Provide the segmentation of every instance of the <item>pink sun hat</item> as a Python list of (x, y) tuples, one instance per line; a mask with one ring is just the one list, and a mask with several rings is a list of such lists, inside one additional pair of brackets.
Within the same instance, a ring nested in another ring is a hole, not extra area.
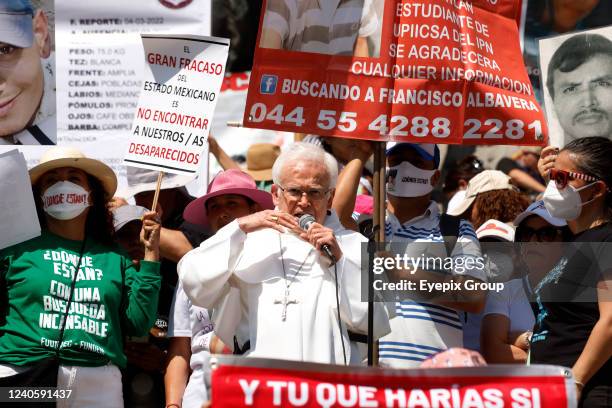
[(254, 179), (249, 175), (238, 169), (229, 169), (216, 175), (209, 185), (207, 190), (207, 194), (191, 202), (184, 210), (183, 215), (185, 221), (206, 227), (208, 226), (208, 218), (206, 212), (206, 201), (214, 197), (222, 195), (232, 194), (244, 196), (252, 200), (261, 206), (263, 210), (274, 208), (271, 194), (267, 192), (257, 189)]

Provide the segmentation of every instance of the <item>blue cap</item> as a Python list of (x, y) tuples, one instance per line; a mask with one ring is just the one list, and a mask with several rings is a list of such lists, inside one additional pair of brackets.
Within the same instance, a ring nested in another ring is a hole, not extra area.
[(0, 0), (0, 42), (21, 48), (27, 48), (32, 46), (33, 42), (33, 29), (32, 20), (34, 11), (29, 0)]
[(386, 155), (388, 156), (406, 147), (411, 148), (417, 152), (421, 157), (427, 160), (434, 162), (436, 168), (439, 167), (440, 159), (440, 152), (438, 146), (435, 144), (426, 144), (406, 143), (388, 142), (387, 145)]

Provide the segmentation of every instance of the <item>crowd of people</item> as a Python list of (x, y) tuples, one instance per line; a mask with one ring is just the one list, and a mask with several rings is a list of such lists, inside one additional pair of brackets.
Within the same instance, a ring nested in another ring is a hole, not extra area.
[[(211, 152), (225, 169), (212, 179), (205, 195), (194, 199), (184, 187), (190, 178), (168, 175), (161, 186), (157, 208), (150, 212), (158, 173), (129, 167), (127, 188), (117, 193), (117, 177), (109, 167), (71, 147), (52, 147), (30, 174), (43, 235), (0, 252), (1, 270), (0, 383), (9, 385), (58, 358), (57, 385), (76, 390), (69, 406), (140, 406), (199, 407), (211, 398), (206, 383), (210, 355), (219, 353), (331, 364), (365, 365), (368, 307), (362, 292), (362, 245), (372, 238), (372, 142), (310, 137), (281, 149), (273, 144), (252, 144), (243, 167), (231, 159), (211, 136)], [(607, 406), (611, 396), (612, 310), (608, 301), (612, 260), (606, 243), (612, 241), (612, 173), (612, 141), (597, 136), (574, 139), (562, 149), (518, 148), (513, 157), (500, 157), (500, 163), (524, 159), (506, 173), (488, 168), (472, 153), (449, 165), (434, 144), (389, 143), (386, 148), (387, 165), (385, 237), (391, 251), (399, 245), (407, 255), (422, 251), (432, 256), (449, 257), (466, 267), (442, 270), (388, 269), (387, 280), (503, 282), (503, 290), (460, 290), (447, 295), (407, 291), (399, 302), (375, 302), (374, 331), (381, 366), (393, 368), (427, 367), (444, 358), (438, 354), (462, 348), (482, 353), (470, 360), (492, 364), (554, 364), (571, 367), (582, 406)], [(518, 169), (546, 187), (543, 193), (523, 185), (511, 173)], [(485, 264), (467, 261), (485, 256)], [(440, 168), (448, 166), (443, 184)]]
[[(589, 77), (581, 71), (586, 65), (610, 71), (612, 44), (606, 37), (576, 37), (560, 47), (548, 68), (547, 87), (568, 142), (563, 147), (449, 146), (395, 142), (386, 144), (385, 225), (374, 224), (375, 202), (373, 155), (378, 146), (370, 141), (296, 134), (294, 142), (283, 147), (268, 142), (249, 145), (243, 162), (229, 156), (211, 135), (207, 150), (223, 170), (212, 177), (203, 196), (193, 198), (185, 187), (193, 178), (167, 174), (159, 185), (157, 171), (127, 167), (127, 187), (118, 191), (118, 177), (109, 166), (69, 146), (51, 147), (29, 172), (42, 235), (0, 251), (0, 386), (51, 386), (73, 391), (56, 405), (64, 407), (203, 407), (211, 401), (210, 358), (214, 353), (358, 367), (367, 364), (367, 343), (375, 339), (377, 365), (391, 369), (493, 364), (551, 364), (570, 367), (580, 407), (612, 407), (612, 246), (612, 154), (608, 74)], [(0, 45), (0, 79), (15, 88), (15, 106), (19, 107), (18, 83), (6, 80), (8, 73), (32, 76), (34, 88), (17, 122), (0, 121), (0, 143), (50, 145), (55, 137), (39, 137), (50, 114), (38, 115), (53, 90), (44, 86), (53, 72), (44, 65), (53, 52), (46, 14), (24, 1), (12, 1), (0, 12), (15, 30), (4, 30)], [(381, 26), (372, 0), (337, 2), (334, 6), (353, 14), (354, 20), (331, 19), (331, 27), (342, 34), (334, 42), (320, 21), (330, 13), (313, 1), (300, 9), (295, 1), (268, 1), (259, 45), (264, 48), (360, 56), (377, 55)], [(411, 256), (412, 263), (385, 268), (384, 283), (456, 284), (461, 290), (405, 289), (398, 300), (377, 292), (373, 310), (374, 330), (368, 330), (367, 278), (371, 264), (363, 255), (368, 243), (375, 240), (376, 227), (384, 230), (386, 244), (370, 257)], [(573, 28), (593, 10), (609, 6), (589, 0), (569, 14), (557, 12), (564, 1), (547, 1), (539, 12), (539, 27), (562, 33)], [(249, 17), (247, 1), (216, 2)], [(451, 261), (449, 266), (431, 267), (413, 262), (421, 257)], [(315, 28), (303, 33), (296, 29), (307, 23)]]

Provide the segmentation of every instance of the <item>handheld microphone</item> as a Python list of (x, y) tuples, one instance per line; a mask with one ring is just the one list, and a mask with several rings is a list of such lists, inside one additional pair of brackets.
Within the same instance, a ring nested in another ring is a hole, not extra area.
[[(307, 231), (312, 224), (316, 222), (314, 216), (308, 214), (304, 214), (299, 217), (299, 225), (302, 230)], [(328, 244), (321, 245), (321, 249), (332, 261), (336, 261), (331, 251), (331, 249)]]

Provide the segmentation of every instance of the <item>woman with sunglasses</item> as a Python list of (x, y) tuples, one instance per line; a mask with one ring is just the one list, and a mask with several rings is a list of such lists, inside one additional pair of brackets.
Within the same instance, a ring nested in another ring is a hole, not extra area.
[(542, 272), (547, 273), (561, 257), (561, 245), (553, 243), (562, 241), (570, 236), (564, 220), (552, 217), (546, 209), (542, 200), (533, 203), (513, 221), (516, 229), (513, 240), (520, 243), (520, 257), (514, 260), (514, 264), (521, 262), (520, 266), (515, 266), (510, 280), (506, 282), (502, 291), (498, 292), (492, 291), (488, 293), (481, 329), (481, 351), (487, 362), (494, 364), (524, 364), (527, 360), (529, 349), (529, 340), (536, 320), (530, 304), (532, 293), (531, 288), (538, 284), (542, 277)]
[(531, 344), (531, 363), (554, 364), (572, 367), (580, 407), (609, 407), (612, 401), (612, 299), (612, 195), (612, 140), (600, 137), (584, 137), (570, 142), (556, 155), (554, 149), (546, 149), (538, 167), (547, 170), (550, 180), (543, 199), (545, 205), (552, 216), (565, 219), (574, 236), (571, 244), (567, 245), (560, 260), (535, 288), (538, 312)]

